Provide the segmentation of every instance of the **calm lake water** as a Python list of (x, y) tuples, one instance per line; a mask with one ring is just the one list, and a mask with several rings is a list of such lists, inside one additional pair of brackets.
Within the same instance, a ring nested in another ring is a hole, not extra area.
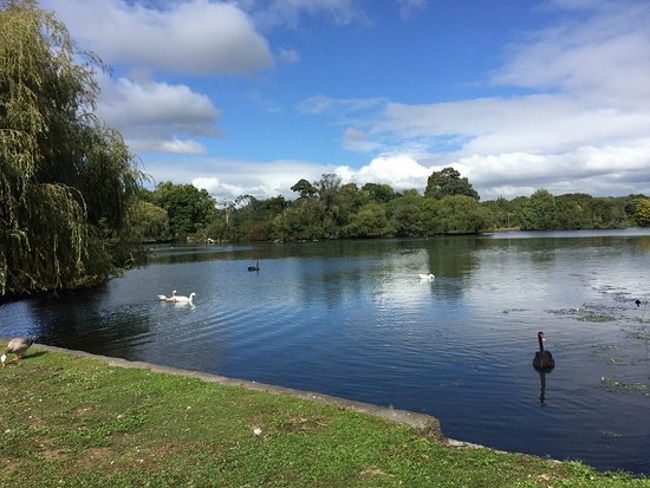
[[(431, 414), (440, 419), (445, 435), (501, 449), (582, 461), (601, 469), (622, 469), (650, 475), (650, 287), (650, 229), (629, 229), (622, 231), (534, 233), (506, 233), (474, 237), (444, 237), (432, 239), (309, 243), (244, 247), (155, 247), (152, 264), (111, 281), (103, 289), (69, 296), (12, 303), (0, 306), (0, 336), (35, 335), (41, 343), (320, 392), (370, 403)], [(555, 371), (543, 377), (532, 368), (539, 330), (543, 330), (556, 361)], [(157, 293), (196, 294), (194, 306), (180, 306), (156, 300)], [(434, 281), (420, 281), (417, 274), (433, 272)], [(259, 258), (260, 272), (246, 271)], [(540, 401), (542, 379), (545, 383), (545, 402)]]

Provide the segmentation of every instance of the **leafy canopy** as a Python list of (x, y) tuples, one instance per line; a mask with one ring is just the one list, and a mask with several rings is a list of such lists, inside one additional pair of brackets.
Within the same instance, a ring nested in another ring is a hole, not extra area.
[(105, 126), (93, 113), (99, 89), (94, 77), (97, 69), (105, 69), (100, 60), (92, 54), (76, 50), (64, 25), (51, 13), (39, 9), (36, 0), (0, 0), (0, 296), (23, 294), (41, 290), (55, 290), (103, 281), (132, 255), (125, 228), (129, 208), (142, 176), (119, 133)]
[(425, 192), (425, 196), (434, 198), (441, 199), (447, 196), (462, 195), (468, 196), (478, 201), (480, 197), (469, 182), (467, 177), (461, 178), (460, 173), (452, 167), (447, 167), (438, 172), (434, 172), (429, 176)]

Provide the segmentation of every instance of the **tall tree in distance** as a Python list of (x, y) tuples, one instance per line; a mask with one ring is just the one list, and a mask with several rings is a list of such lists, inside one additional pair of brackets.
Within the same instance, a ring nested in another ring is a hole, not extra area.
[(636, 208), (634, 216), (636, 220), (637, 225), (644, 227), (650, 227), (650, 198), (645, 198), (643, 199), (639, 199)]
[(0, 297), (93, 284), (105, 280), (119, 267), (132, 260), (134, 247), (127, 241), (125, 225), (133, 199), (143, 176), (119, 133), (107, 127), (93, 114), (98, 88), (95, 78), (96, 69), (105, 69), (99, 58), (75, 48), (64, 25), (51, 13), (39, 9), (36, 0), (0, 0)]
[(471, 197), (478, 201), (480, 199), (479, 195), (473, 188), (466, 177), (461, 177), (458, 171), (451, 167), (447, 167), (438, 172), (434, 172), (429, 176), (424, 196), (439, 199), (449, 196), (462, 195)]

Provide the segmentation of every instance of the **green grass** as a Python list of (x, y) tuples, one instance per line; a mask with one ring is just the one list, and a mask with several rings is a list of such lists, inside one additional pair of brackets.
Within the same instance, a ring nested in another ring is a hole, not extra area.
[(98, 360), (77, 357), (33, 348), (24, 360), (0, 370), (0, 392), (3, 402), (0, 411), (0, 486), (69, 487), (325, 487), (329, 488), (370, 487), (555, 487), (650, 487), (650, 480), (619, 473), (601, 474), (577, 462), (560, 463), (527, 455), (501, 453), (483, 448), (451, 448), (442, 439), (426, 438), (407, 426), (331, 405), (178, 376), (110, 366)]

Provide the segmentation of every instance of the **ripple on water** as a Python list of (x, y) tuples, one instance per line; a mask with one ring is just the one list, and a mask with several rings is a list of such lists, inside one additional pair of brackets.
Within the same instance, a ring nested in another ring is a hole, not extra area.
[[(593, 240), (544, 238), (510, 239), (510, 234), (500, 239), (446, 238), (417, 241), (329, 243), (251, 248), (195, 262), (196, 249), (184, 260), (136, 270), (110, 283), (106, 290), (76, 299), (3, 306), (4, 336), (34, 331), (47, 343), (281, 385), (432, 414), (441, 419), (443, 430), (449, 436), (498, 448), (584, 460), (601, 468), (629, 467), (650, 473), (646, 455), (650, 447), (650, 429), (644, 421), (650, 399), (636, 384), (648, 384), (648, 339), (644, 333), (648, 317), (633, 302), (644, 288), (642, 268), (647, 267), (647, 239), (638, 246), (600, 236)], [(557, 364), (555, 370), (543, 377), (532, 368), (538, 330), (544, 330)], [(173, 289), (197, 291), (196, 307), (178, 307), (154, 300), (155, 294)], [(261, 273), (245, 272), (256, 254), (261, 258)], [(416, 274), (430, 269), (437, 277), (431, 282), (420, 282)], [(637, 297), (647, 303), (648, 294)], [(545, 407), (540, 400), (543, 385)]]

